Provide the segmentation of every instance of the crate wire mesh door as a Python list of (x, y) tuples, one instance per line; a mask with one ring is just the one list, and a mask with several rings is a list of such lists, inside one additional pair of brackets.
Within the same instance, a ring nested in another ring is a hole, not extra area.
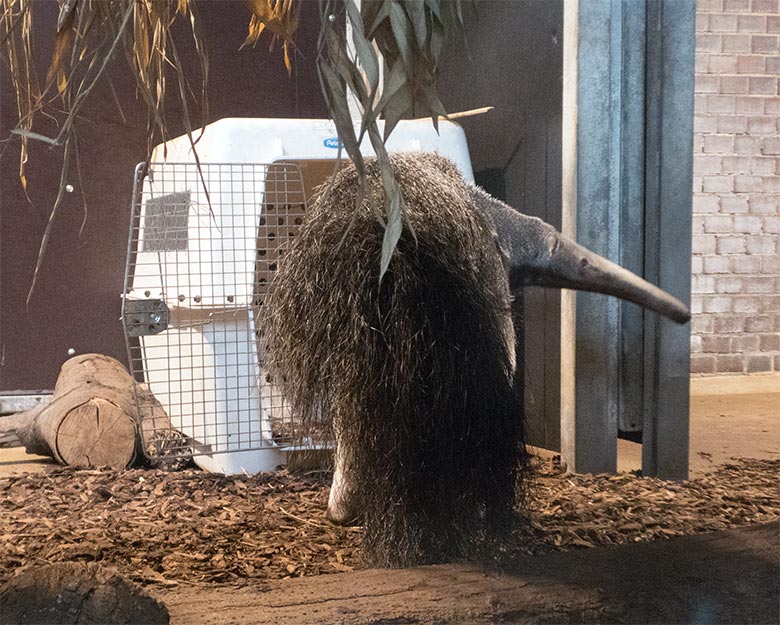
[(271, 470), (284, 461), (283, 451), (295, 443), (290, 434), (295, 430), (281, 393), (265, 367), (266, 347), (257, 326), (267, 288), (289, 242), (303, 222), (307, 202), (300, 168), (292, 162), (278, 162), (269, 164), (211, 164), (155, 163), (137, 169), (123, 302), (123, 318), (131, 371), (136, 381), (140, 414), (147, 415), (142, 426), (145, 452), (150, 458), (165, 459), (190, 454), (203, 469), (227, 474)]

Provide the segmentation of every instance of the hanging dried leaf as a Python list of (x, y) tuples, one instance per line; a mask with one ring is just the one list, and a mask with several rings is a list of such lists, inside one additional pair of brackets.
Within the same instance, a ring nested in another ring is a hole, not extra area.
[[(3, 44), (7, 53), (10, 75), (15, 94), (19, 120), (19, 131), (30, 133), (32, 128), (34, 115), (40, 97), (40, 93), (32, 62), (31, 39), (32, 15), (32, 0), (0, 0), (2, 11), (0, 18), (0, 25)], [(25, 170), (28, 157), (28, 135), (21, 134), (19, 177), (26, 192), (27, 184)]]
[[(52, 225), (62, 201), (68, 157), (77, 154), (76, 120), (94, 88), (106, 75), (106, 69), (117, 51), (123, 51), (137, 82), (138, 92), (148, 106), (147, 154), (151, 154), (154, 144), (167, 140), (165, 106), (168, 83), (173, 75), (181, 106), (185, 113), (185, 128), (194, 146), (188, 101), (198, 98), (203, 116), (201, 125), (205, 125), (208, 115), (205, 93), (208, 65), (202, 45), (203, 37), (191, 0), (61, 0), (53, 52), (44, 87), (39, 88), (32, 65), (33, 55), (31, 42), (32, 0), (0, 0), (0, 40), (9, 64), (11, 80), (16, 94), (19, 123), (14, 132), (21, 137), (20, 179), (26, 187), (25, 167), (29, 139), (40, 140), (63, 148), (63, 168), (59, 193), (50, 212), (50, 218), (43, 236), (28, 301), (32, 293), (48, 243)], [(202, 88), (198, 97), (194, 95), (176, 52), (172, 26), (181, 17), (188, 23), (200, 62)], [(59, 129), (56, 137), (46, 137), (33, 131), (34, 118), (53, 100), (52, 96), (58, 97), (60, 102), (54, 114), (59, 118)]]
[[(209, 71), (199, 23), (192, 0), (59, 0), (60, 7), (54, 49), (45, 85), (39, 89), (33, 67), (31, 43), (32, 0), (0, 0), (0, 43), (8, 61), (20, 122), (15, 132), (21, 137), (20, 178), (24, 187), (28, 140), (41, 140), (78, 154), (75, 121), (94, 87), (105, 75), (106, 67), (116, 51), (122, 51), (136, 78), (137, 90), (148, 109), (147, 150), (168, 139), (165, 110), (169, 84), (173, 80), (185, 119), (185, 128), (194, 148), (196, 142), (188, 104), (190, 97), (200, 102), (204, 126), (209, 115), (204, 91)], [(382, 258), (382, 274), (387, 268), (403, 227), (402, 218), (403, 200), (392, 173), (383, 143), (401, 118), (430, 115), (435, 123), (444, 111), (435, 89), (436, 67), (446, 31), (462, 24), (460, 0), (362, 0), (359, 7), (355, 0), (320, 0), (322, 24), (318, 63), (323, 92), (347, 154), (363, 172), (359, 144), (367, 132), (381, 164), (386, 192), (385, 213), (377, 215), (387, 226)], [(255, 45), (264, 31), (271, 33), (271, 48), (281, 41), (285, 66), (291, 71), (290, 51), (299, 22), (302, 0), (245, 0), (251, 14), (245, 45)], [(180, 17), (188, 24), (200, 62), (201, 93), (195, 96), (188, 77), (184, 75), (171, 28)], [(56, 94), (65, 113), (55, 137), (46, 137), (33, 131), (33, 120)], [(63, 190), (52, 208), (48, 228), (43, 238), (33, 281), (34, 286)], [(353, 96), (363, 110), (358, 129), (354, 126), (348, 101)], [(348, 21), (353, 32), (354, 52), (349, 53), (344, 25)], [(379, 119), (385, 117), (384, 133), (379, 131)], [(377, 97), (381, 83), (385, 89), (382, 98)]]
[(67, 52), (70, 50), (75, 38), (75, 33), (73, 29), (73, 12), (69, 11), (63, 16), (62, 10), (67, 5), (63, 5), (61, 9), (57, 33), (55, 37), (55, 46), (50, 66), (47, 73), (47, 83), (56, 82), (58, 92), (62, 96), (67, 86), (67, 78), (65, 66)]
[(248, 34), (241, 47), (249, 45), (255, 46), (261, 35), (266, 29), (271, 32), (270, 50), (277, 42), (282, 41), (282, 46), (285, 66), (290, 74), (292, 69), (289, 54), (290, 47), (294, 47), (294, 37), (298, 29), (301, 5), (300, 0), (246, 0), (247, 6), (252, 14), (248, 29)]

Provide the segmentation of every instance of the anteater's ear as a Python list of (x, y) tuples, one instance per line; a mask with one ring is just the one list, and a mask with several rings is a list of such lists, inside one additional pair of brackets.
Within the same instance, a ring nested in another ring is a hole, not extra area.
[(495, 229), (499, 242), (507, 257), (510, 285), (514, 289), (526, 285), (565, 288), (609, 294), (635, 303), (666, 316), (679, 323), (690, 321), (690, 311), (682, 302), (631, 272), (588, 250), (560, 233), (550, 225), (536, 218), (524, 215), (490, 196), (475, 186), (472, 191), (472, 199), (477, 210), (486, 217)]

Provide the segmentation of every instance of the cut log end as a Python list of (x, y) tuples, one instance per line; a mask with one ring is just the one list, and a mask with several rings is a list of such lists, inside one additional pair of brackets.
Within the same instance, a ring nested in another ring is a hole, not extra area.
[(109, 467), (120, 469), (127, 467), (134, 461), (135, 455), (136, 428), (132, 418), (123, 408), (107, 400), (95, 397), (68, 412), (60, 422), (56, 437), (56, 453), (64, 464), (79, 467)]

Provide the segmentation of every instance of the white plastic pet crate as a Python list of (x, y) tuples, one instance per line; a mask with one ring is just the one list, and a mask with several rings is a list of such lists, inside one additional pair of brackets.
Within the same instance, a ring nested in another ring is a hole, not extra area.
[[(281, 396), (264, 367), (264, 342), (255, 330), (267, 287), (282, 262), (287, 243), (302, 224), (311, 190), (330, 174), (339, 148), (334, 125), (326, 120), (229, 118), (206, 126), (196, 145), (198, 166), (188, 136), (178, 137), (155, 149), (150, 167), (137, 169), (123, 304), (123, 316), (131, 370), (137, 381), (137, 395), (147, 418), (143, 429), (145, 451), (153, 458), (190, 455), (205, 470), (228, 474), (272, 470), (285, 462), (285, 453), (302, 442), (292, 435), (294, 425)], [(429, 120), (400, 121), (386, 145), (392, 152), (435, 151), (451, 159), (470, 182), (473, 178), (464, 132), (458, 125), (441, 120), (438, 134)], [(360, 149), (366, 155), (374, 154), (367, 139)]]

